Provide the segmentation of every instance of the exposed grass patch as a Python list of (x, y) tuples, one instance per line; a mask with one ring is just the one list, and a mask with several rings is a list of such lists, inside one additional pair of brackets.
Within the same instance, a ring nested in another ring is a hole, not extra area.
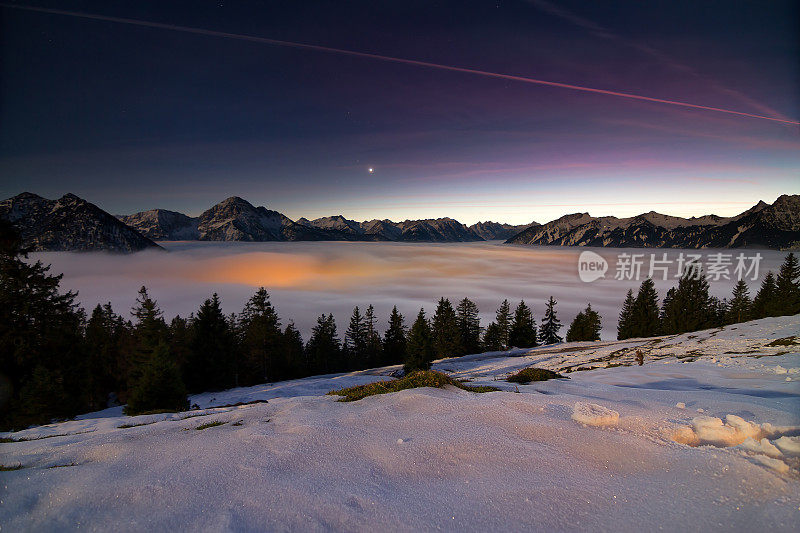
[(75, 462), (67, 464), (59, 465), (54, 465), (47, 468), (49, 469), (63, 468), (77, 466), (77, 463), (73, 463)]
[(484, 386), (468, 386), (440, 372), (430, 370), (426, 371), (416, 371), (398, 379), (387, 381), (383, 381), (331, 391), (327, 394), (342, 396), (339, 400), (344, 402), (360, 400), (368, 396), (390, 393), (413, 388), (428, 387), (440, 388), (449, 385), (471, 392), (480, 393), (499, 391), (496, 387)]
[(7, 443), (16, 442), (16, 440), (15, 439), (7, 438), (3, 437), (5, 438), (0, 438), (0, 443)]
[(52, 438), (79, 435), (89, 433), (96, 431), (95, 429), (91, 429), (91, 430), (73, 433), (59, 434), (47, 435), (35, 437), (21, 437), (17, 439), (9, 439), (10, 442), (23, 442), (41, 440)]
[(557, 379), (559, 378), (568, 379), (567, 377), (550, 370), (533, 367), (528, 367), (518, 371), (507, 378), (507, 381), (515, 383), (526, 384), (536, 381), (545, 381), (551, 379)]
[(154, 409), (156, 410), (152, 410), (134, 413), (136, 416), (145, 415), (164, 414), (181, 412), (174, 409)]
[(258, 404), (265, 403), (263, 404), (270, 403), (266, 400), (252, 400), (254, 401), (243, 402), (239, 402), (231, 404), (222, 405), (210, 407), (209, 409), (225, 408), (232, 407), (236, 407), (248, 405)]
[(214, 421), (204, 424), (203, 424), (195, 428), (197, 430), (202, 430), (223, 425), (225, 424), (225, 422), (219, 421)]
[(10, 466), (3, 465), (0, 465), (0, 471), (14, 471), (22, 469), (24, 467), (20, 464), (16, 465)]
[(158, 421), (151, 421), (149, 422), (136, 423), (124, 424), (118, 426), (118, 429), (123, 429), (137, 427), (148, 425), (150, 425), (155, 423)]
[(209, 416), (217, 413), (213, 412), (208, 412), (195, 414), (191, 414), (183, 417), (177, 420), (180, 421), (198, 417)]
[(789, 346), (800, 345), (800, 341), (797, 340), (796, 336), (792, 336), (788, 337), (782, 338), (777, 339), (765, 345), (770, 347)]

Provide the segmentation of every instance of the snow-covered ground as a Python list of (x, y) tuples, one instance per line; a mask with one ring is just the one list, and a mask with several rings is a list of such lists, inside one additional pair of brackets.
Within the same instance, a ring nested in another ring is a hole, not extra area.
[[(795, 531), (800, 519), (800, 343), (800, 314), (678, 336), (617, 342), (576, 343), (442, 360), (434, 368), (464, 379), (501, 388), (501, 392), (477, 394), (457, 389), (414, 389), (342, 404), (328, 390), (388, 378), (394, 367), (341, 375), (324, 376), (195, 396), (190, 400), (201, 409), (179, 414), (124, 417), (118, 407), (73, 420), (0, 436), (20, 441), (0, 444), (0, 464), (20, 469), (0, 472), (0, 527), (5, 531), (84, 529), (128, 531), (418, 530), (677, 531)], [(508, 373), (530, 365), (561, 371), (571, 378), (517, 386), (503, 380)], [(644, 366), (634, 364), (637, 349), (644, 354)]]

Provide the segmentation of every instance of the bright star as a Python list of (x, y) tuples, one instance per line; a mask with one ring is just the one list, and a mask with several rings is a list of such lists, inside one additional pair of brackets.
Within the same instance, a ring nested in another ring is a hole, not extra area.
[(375, 172), (374, 171), (374, 168), (370, 167), (369, 169), (368, 167), (368, 172), (371, 173)]

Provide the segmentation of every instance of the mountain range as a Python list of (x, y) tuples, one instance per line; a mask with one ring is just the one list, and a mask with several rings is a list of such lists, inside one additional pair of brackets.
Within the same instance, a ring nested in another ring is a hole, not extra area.
[(128, 252), (160, 247), (155, 241), (195, 240), (206, 241), (340, 241), (458, 242), (504, 240), (508, 244), (627, 247), (700, 248), (712, 247), (727, 248), (747, 247), (780, 249), (795, 248), (800, 244), (800, 195), (782, 195), (771, 205), (762, 201), (736, 217), (703, 216), (685, 219), (651, 212), (628, 218), (593, 217), (586, 213), (569, 214), (545, 224), (510, 225), (493, 222), (481, 222), (468, 226), (450, 218), (397, 221), (388, 220), (352, 221), (340, 215), (309, 220), (304, 217), (294, 221), (281, 213), (261, 206), (256, 207), (240, 197), (231, 197), (213, 206), (196, 217), (169, 210), (155, 209), (134, 214), (113, 216), (94, 205), (72, 194), (68, 194), (57, 200), (49, 200), (31, 193), (24, 193), (0, 202), (0, 217), (10, 220), (20, 228), (24, 244), (34, 250), (101, 250)]
[(570, 214), (545, 224), (525, 229), (505, 242), (512, 244), (614, 247), (705, 248), (763, 248), (782, 249), (797, 248), (800, 243), (800, 195), (782, 195), (771, 205), (761, 201), (753, 207), (735, 217), (720, 217), (713, 215), (685, 219), (651, 212), (628, 218), (604, 217), (593, 217), (586, 213)]
[(240, 197), (231, 197), (195, 217), (189, 217), (180, 213), (159, 209), (118, 216), (121, 221), (153, 240), (255, 241), (341, 240), (350, 241), (456, 242), (506, 239), (531, 225), (515, 226), (491, 222), (479, 223), (469, 227), (451, 218), (430, 219), (395, 222), (388, 220), (353, 221), (339, 215), (310, 220), (303, 218), (293, 221), (281, 213), (262, 207), (256, 207)]
[(24, 193), (0, 202), (0, 217), (12, 222), (19, 230), (25, 247), (37, 251), (80, 251), (103, 250), (127, 253), (151, 248), (160, 249), (157, 244), (137, 231), (96, 206), (72, 194), (67, 194), (57, 200), (49, 200), (31, 193)]

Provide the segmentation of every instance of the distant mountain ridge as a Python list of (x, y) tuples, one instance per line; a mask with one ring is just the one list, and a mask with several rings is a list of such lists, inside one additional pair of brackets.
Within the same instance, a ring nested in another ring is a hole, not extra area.
[(587, 212), (567, 215), (543, 225), (529, 228), (510, 238), (505, 242), (513, 244), (614, 247), (703, 248), (768, 248), (779, 249), (796, 248), (800, 242), (800, 195), (782, 195), (771, 205), (761, 201), (752, 208), (734, 217), (719, 217), (714, 215), (685, 219), (651, 212), (628, 218), (604, 217), (591, 217)]
[(175, 212), (157, 209), (129, 215), (118, 215), (119, 219), (151, 239), (160, 240), (247, 241), (283, 241), (316, 240), (431, 242), (460, 242), (481, 241), (485, 239), (472, 229), (451, 218), (430, 219), (395, 222), (388, 220), (374, 220), (359, 222), (347, 219), (341, 215), (326, 217), (310, 220), (303, 218), (293, 221), (281, 213), (261, 207), (256, 207), (240, 197), (231, 197), (212, 207), (198, 217), (190, 217)]
[(254, 206), (240, 197), (231, 197), (213, 206), (197, 217), (162, 209), (155, 209), (134, 214), (113, 216), (70, 193), (57, 200), (48, 200), (31, 193), (23, 193), (0, 203), (0, 217), (8, 219), (20, 227), (24, 243), (36, 250), (104, 250), (129, 252), (158, 247), (155, 240), (244, 241), (387, 241), (410, 242), (467, 242), (502, 239), (511, 244), (616, 247), (704, 248), (737, 248), (742, 247), (784, 249), (800, 247), (800, 195), (782, 195), (771, 205), (762, 201), (736, 217), (706, 216), (683, 218), (651, 212), (628, 218), (593, 217), (586, 213), (568, 214), (545, 224), (510, 225), (493, 222), (481, 222), (468, 226), (450, 218), (394, 221), (388, 220), (353, 221), (339, 215), (310, 220), (303, 218), (294, 221), (277, 211)]
[(67, 194), (57, 200), (49, 200), (37, 195), (27, 192), (0, 202), (0, 217), (10, 221), (19, 228), (24, 246), (35, 251), (94, 251), (101, 250), (126, 253), (148, 249), (162, 249), (159, 245), (96, 206), (72, 194)]

